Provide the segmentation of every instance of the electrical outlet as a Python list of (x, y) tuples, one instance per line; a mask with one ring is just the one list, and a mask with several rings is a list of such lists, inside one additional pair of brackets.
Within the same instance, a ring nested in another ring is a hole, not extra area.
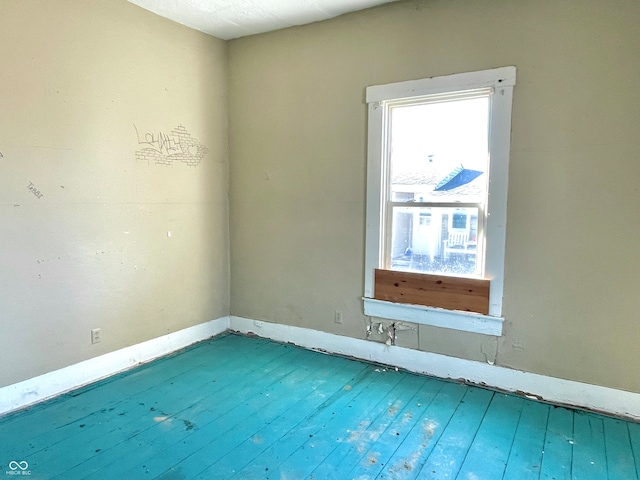
[(100, 343), (101, 339), (101, 330), (100, 328), (96, 328), (91, 330), (91, 343), (94, 344)]
[(343, 322), (343, 316), (342, 311), (336, 310), (334, 316), (334, 320), (336, 324), (342, 324)]

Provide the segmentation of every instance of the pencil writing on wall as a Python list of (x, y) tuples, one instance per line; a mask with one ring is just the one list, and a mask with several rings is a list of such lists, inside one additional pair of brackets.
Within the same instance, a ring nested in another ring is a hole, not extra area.
[(31, 193), (39, 199), (43, 197), (43, 195), (39, 189), (31, 182), (29, 182), (29, 184), (27, 188)]
[(152, 161), (157, 165), (161, 165), (170, 166), (177, 162), (181, 162), (194, 167), (198, 166), (206, 154), (208, 150), (205, 146), (200, 143), (198, 139), (192, 136), (183, 125), (179, 125), (169, 133), (160, 132), (156, 133), (147, 132), (141, 137), (140, 132), (134, 123), (138, 145), (143, 145), (144, 147), (136, 151), (136, 159), (148, 163)]

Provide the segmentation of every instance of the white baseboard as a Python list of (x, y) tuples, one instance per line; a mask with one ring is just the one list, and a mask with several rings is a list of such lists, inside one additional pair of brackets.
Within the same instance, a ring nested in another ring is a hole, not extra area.
[(26, 407), (171, 353), (192, 344), (230, 330), (247, 334), (251, 332), (259, 336), (282, 342), (289, 342), (306, 348), (355, 358), (396, 367), (413, 372), (448, 379), (458, 380), (514, 393), (555, 404), (577, 407), (640, 421), (640, 394), (490, 365), (483, 363), (338, 335), (302, 328), (231, 316), (221, 318), (122, 349), (21, 382), (0, 389), (0, 415)]
[(640, 421), (640, 394), (541, 375), (478, 362), (369, 341), (301, 328), (231, 316), (229, 329), (244, 333), (252, 332), (259, 336), (283, 342), (289, 342), (306, 348), (353, 357), (414, 372), (447, 379), (460, 380), (478, 385), (515, 393), (554, 404), (581, 408), (626, 418), (636, 421)]
[(221, 318), (188, 328), (106, 354), (8, 386), (0, 388), (0, 415), (26, 407), (131, 368), (135, 366), (169, 354), (194, 343), (201, 341), (229, 330), (229, 317), (225, 316)]

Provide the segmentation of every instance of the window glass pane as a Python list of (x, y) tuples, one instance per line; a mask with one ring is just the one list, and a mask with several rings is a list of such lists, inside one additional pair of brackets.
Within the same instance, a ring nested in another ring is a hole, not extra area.
[(459, 275), (474, 275), (479, 273), (480, 267), (479, 253), (478, 208), (429, 207), (394, 206), (392, 210), (390, 269), (427, 273)]
[(458, 202), (483, 203), (486, 197), (488, 157), (489, 96), (485, 96), (437, 102), (395, 106), (391, 108), (391, 154), (390, 159), (391, 201), (442, 202)]

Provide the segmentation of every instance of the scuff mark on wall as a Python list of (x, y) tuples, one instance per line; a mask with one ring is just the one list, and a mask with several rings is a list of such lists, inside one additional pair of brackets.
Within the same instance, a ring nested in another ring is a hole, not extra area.
[(395, 345), (404, 347), (409, 348), (417, 349), (419, 347), (418, 330), (418, 326), (415, 324), (399, 322), (395, 322), (395, 336), (396, 338)]
[(522, 340), (515, 338), (513, 339), (512, 348), (513, 350), (521, 353), (522, 352), (526, 351), (525, 350), (524, 344)]
[(485, 340), (481, 345), (481, 351), (485, 357), (486, 362), (490, 365), (494, 365), (496, 361), (498, 346), (497, 338), (491, 337)]

